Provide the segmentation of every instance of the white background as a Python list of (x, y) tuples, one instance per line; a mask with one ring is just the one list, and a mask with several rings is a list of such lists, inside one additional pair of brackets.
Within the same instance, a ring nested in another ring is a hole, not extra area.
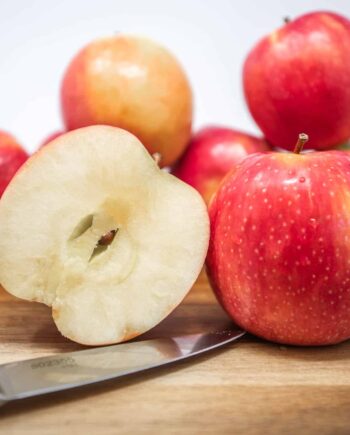
[(62, 75), (69, 61), (81, 47), (93, 39), (119, 31), (139, 34), (151, 37), (171, 49), (183, 64), (192, 84), (195, 97), (195, 128), (208, 123), (218, 123), (253, 132), (258, 131), (245, 107), (241, 86), (241, 70), (245, 56), (258, 39), (280, 26), (284, 16), (295, 17), (303, 13), (314, 10), (327, 10), (338, 11), (350, 17), (350, 0), (317, 1), (307, 0), (245, 0), (143, 0), (62, 0), (58, 1), (40, 0), (0, 0), (0, 129), (5, 129), (17, 136), (27, 149), (33, 151), (47, 134), (61, 127), (59, 103), (59, 91)]

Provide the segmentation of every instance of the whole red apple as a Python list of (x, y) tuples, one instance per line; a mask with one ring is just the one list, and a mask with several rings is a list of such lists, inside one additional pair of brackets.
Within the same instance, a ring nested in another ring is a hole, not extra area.
[(246, 158), (237, 169), (228, 175), (212, 200), (209, 212), (211, 223), (211, 240), (207, 260), (208, 272), (218, 299), (235, 322), (253, 334), (276, 342), (299, 345), (320, 345), (336, 343), (350, 338), (350, 154), (339, 151), (299, 153), (297, 148), (295, 153), (275, 153), (255, 154)]
[(45, 138), (42, 142), (39, 147), (39, 149), (43, 147), (49, 143), (53, 140), (57, 138), (63, 134), (65, 133), (65, 132), (61, 130), (58, 130), (53, 132)]
[(29, 156), (25, 150), (21, 146), (14, 137), (6, 132), (0, 130), (0, 198), (4, 191), (14, 175), (22, 164), (26, 161)]
[(300, 131), (307, 131), (310, 136), (309, 148), (321, 150), (333, 147), (350, 138), (350, 20), (334, 13), (316, 12), (304, 15), (286, 24), (259, 42), (248, 55), (243, 70), (243, 80), (245, 95), (251, 114), (269, 142), (274, 146), (290, 149)]
[(201, 194), (207, 203), (209, 203), (210, 198), (217, 189), (224, 176), (237, 164), (243, 160), (248, 155), (257, 152), (269, 151), (269, 148), (265, 141), (260, 138), (229, 128), (214, 126), (210, 126), (202, 129), (194, 135), (186, 151), (172, 172), (178, 177), (198, 190)]

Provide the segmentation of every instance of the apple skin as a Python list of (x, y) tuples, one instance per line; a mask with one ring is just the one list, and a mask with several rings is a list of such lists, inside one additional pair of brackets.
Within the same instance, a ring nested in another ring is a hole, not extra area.
[(257, 336), (276, 342), (297, 345), (323, 345), (337, 343), (350, 338), (350, 154), (339, 151), (327, 151), (302, 154), (282, 153), (255, 154), (246, 158), (239, 166), (226, 177), (212, 201), (209, 210), (211, 225), (211, 238), (207, 260), (208, 275), (219, 302), (238, 325)]
[(269, 151), (270, 149), (267, 144), (263, 139), (229, 128), (218, 126), (209, 126), (203, 128), (194, 135), (185, 153), (173, 170), (172, 173), (179, 178), (198, 190), (208, 204), (212, 196), (215, 192), (224, 177), (235, 165), (239, 163), (248, 155), (257, 152)]
[(45, 146), (53, 140), (59, 137), (65, 133), (65, 131), (60, 130), (56, 130), (58, 131), (53, 132), (45, 138), (42, 142), (39, 147), (39, 149)]
[(269, 142), (276, 147), (290, 149), (300, 131), (307, 131), (310, 137), (307, 148), (320, 150), (333, 148), (350, 137), (350, 21), (343, 17), (334, 13), (322, 12), (313, 12), (290, 22), (263, 39), (252, 49), (245, 62), (243, 70), (243, 83), (246, 100), (251, 114)]
[(66, 70), (61, 87), (61, 107), (64, 121), (67, 131), (91, 125), (102, 124), (123, 128), (137, 136), (152, 155), (156, 152), (161, 154), (161, 167), (173, 164), (183, 152), (190, 139), (192, 119), (192, 91), (187, 78), (181, 66), (169, 51), (152, 41), (144, 38), (127, 35), (117, 35), (92, 42), (77, 54)]
[(11, 180), (17, 171), (28, 158), (29, 156), (25, 150), (21, 146), (13, 136), (8, 133), (4, 131), (0, 130), (0, 198), (4, 191)]

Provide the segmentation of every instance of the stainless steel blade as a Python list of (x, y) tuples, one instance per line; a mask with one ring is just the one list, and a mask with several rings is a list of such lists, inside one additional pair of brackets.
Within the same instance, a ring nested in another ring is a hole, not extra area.
[(211, 350), (234, 341), (241, 337), (245, 333), (231, 324), (228, 328), (213, 332), (184, 335), (171, 338), (162, 338), (128, 343), (61, 354), (0, 365), (0, 403), (49, 393), (90, 384), (123, 376), (168, 364)]

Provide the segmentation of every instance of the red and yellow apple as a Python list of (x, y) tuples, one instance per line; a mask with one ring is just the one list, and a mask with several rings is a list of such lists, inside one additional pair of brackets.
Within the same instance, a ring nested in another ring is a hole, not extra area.
[(104, 124), (123, 128), (137, 136), (151, 154), (157, 152), (161, 154), (161, 166), (172, 165), (183, 152), (190, 138), (192, 117), (192, 94), (189, 82), (180, 64), (168, 50), (149, 39), (126, 35), (118, 35), (92, 42), (78, 53), (67, 68), (63, 81), (61, 91), (62, 112), (66, 128), (70, 130), (96, 124)]
[(44, 303), (51, 307), (55, 323), (63, 335), (77, 342), (90, 345), (108, 344), (128, 340), (155, 326), (180, 303), (195, 281), (203, 265), (207, 250), (209, 235), (208, 213), (204, 201), (196, 190), (159, 168), (154, 160), (135, 136), (121, 129), (105, 126), (91, 126), (62, 135), (33, 155), (15, 176), (0, 201), (0, 282), (6, 290), (20, 298)]
[(250, 153), (269, 151), (269, 148), (265, 141), (260, 138), (229, 128), (217, 126), (210, 126), (200, 130), (197, 134), (194, 135), (185, 153), (173, 170), (172, 173), (198, 190), (208, 204), (210, 199), (224, 177), (234, 166), (242, 161)]
[(275, 153), (255, 154), (246, 158), (238, 168), (227, 176), (213, 199), (209, 210), (211, 225), (211, 238), (207, 261), (208, 272), (215, 292), (223, 307), (238, 325), (256, 335), (275, 342), (298, 345), (321, 345), (337, 343), (350, 338), (350, 154), (339, 151), (304, 153)]
[(27, 152), (24, 150), (14, 137), (6, 132), (0, 130), (0, 198), (3, 193), (11, 179), (22, 164), (27, 160), (28, 156)]
[(344, 17), (334, 13), (324, 12), (313, 12), (289, 22), (260, 41), (249, 54), (244, 64), (243, 75), (244, 92), (251, 114), (269, 142), (276, 147), (290, 149), (300, 131), (307, 131), (310, 136), (308, 146), (312, 149), (330, 149), (350, 138), (350, 21)]

